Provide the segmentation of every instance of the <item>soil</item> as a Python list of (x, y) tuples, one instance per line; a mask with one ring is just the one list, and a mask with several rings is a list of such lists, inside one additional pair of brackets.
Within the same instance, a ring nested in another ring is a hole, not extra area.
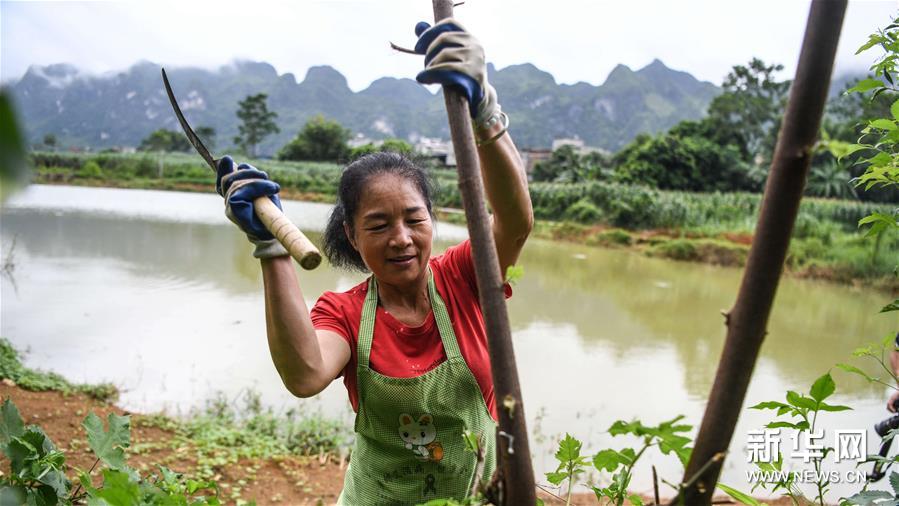
[[(154, 449), (128, 455), (128, 465), (141, 470), (155, 470), (155, 464), (164, 460), (172, 470), (190, 475), (196, 465), (190, 458), (188, 448), (173, 449), (166, 443), (174, 437), (174, 433), (155, 427), (145, 427), (140, 422), (140, 415), (129, 413), (115, 406), (95, 400), (81, 394), (64, 395), (58, 392), (32, 392), (8, 384), (6, 379), (0, 386), (0, 397), (12, 399), (26, 424), (40, 425), (57, 447), (66, 454), (66, 463), (73, 468), (90, 469), (96, 459), (87, 444), (86, 436), (80, 422), (91, 410), (103, 419), (111, 412), (121, 415), (132, 414), (131, 430), (132, 448), (142, 446)], [(331, 461), (322, 462), (316, 457), (289, 457), (281, 459), (256, 462), (243, 462), (221, 469), (217, 481), (221, 489), (220, 498), (226, 500), (226, 504), (236, 504), (228, 499), (234, 487), (241, 487), (241, 498), (254, 499), (258, 505), (311, 505), (335, 503), (342, 486), (345, 465)], [(260, 466), (253, 479), (248, 479), (246, 470), (255, 464)], [(3, 472), (8, 469), (8, 464), (1, 456)], [(75, 478), (75, 472), (69, 472), (69, 479)]]
[[(81, 421), (91, 410), (103, 419), (110, 413), (132, 416), (131, 432), (132, 448), (142, 447), (146, 449), (128, 455), (128, 464), (145, 474), (155, 469), (155, 464), (165, 460), (172, 470), (190, 475), (196, 464), (191, 460), (189, 448), (171, 448), (170, 441), (174, 436), (174, 432), (140, 423), (145, 415), (130, 413), (111, 404), (95, 400), (83, 394), (66, 395), (59, 392), (37, 392), (21, 389), (7, 379), (0, 383), (0, 398), (10, 398), (18, 408), (26, 424), (40, 425), (57, 447), (66, 454), (66, 462), (71, 468), (90, 469), (95, 460), (88, 446)], [(229, 499), (236, 486), (241, 490), (240, 497), (246, 500), (253, 500), (259, 505), (329, 505), (335, 503), (341, 489), (346, 468), (345, 463), (316, 457), (287, 456), (282, 458), (256, 461), (245, 461), (220, 469), (216, 479), (220, 488), (220, 498), (226, 504), (236, 504), (235, 500)], [(580, 493), (572, 496), (572, 505), (600, 505), (592, 493)], [(565, 503), (542, 490), (538, 495), (549, 505)], [(8, 462), (0, 455), (0, 470), (8, 470)], [(789, 505), (788, 501), (767, 501), (770, 506)], [(248, 468), (259, 466), (254, 477), (248, 476)], [(718, 497), (716, 503), (727, 504), (727, 497)], [(644, 497), (645, 504), (652, 504), (652, 498)], [(95, 484), (99, 484), (99, 477), (94, 472)], [(75, 478), (75, 472), (69, 472), (69, 479)]]

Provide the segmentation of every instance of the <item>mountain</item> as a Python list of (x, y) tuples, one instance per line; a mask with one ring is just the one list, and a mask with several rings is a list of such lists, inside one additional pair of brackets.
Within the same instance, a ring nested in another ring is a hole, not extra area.
[[(279, 75), (273, 66), (264, 62), (238, 61), (213, 71), (196, 68), (166, 69), (183, 112), (194, 127), (211, 126), (217, 130), (216, 146), (226, 148), (237, 133), (236, 104), (248, 94), (267, 93), (269, 109), (277, 112), (281, 133), (268, 138), (260, 147), (260, 153), (271, 154), (295, 136), (306, 120), (319, 113), (371, 138), (399, 137), (413, 140), (420, 136), (450, 138), (441, 93), (433, 94), (412, 79), (380, 78), (359, 93), (351, 91), (343, 74), (328, 66), (311, 67), (300, 82), (290, 73)], [(636, 71), (619, 64), (600, 87), (584, 83), (558, 85), (552, 75), (530, 64), (514, 65), (498, 70), (490, 63), (487, 74), (511, 120), (511, 129), (520, 148), (547, 148), (555, 138), (578, 136), (589, 145), (615, 151), (639, 133), (663, 131), (682, 120), (700, 118), (719, 88), (656, 61)], [(121, 72), (100, 76), (87, 75), (70, 65), (31, 66), (22, 78), (9, 86), (30, 141), (37, 142), (46, 134), (55, 134), (61, 145), (89, 146), (95, 149), (116, 146), (137, 146), (146, 135), (158, 128), (180, 130), (162, 86), (159, 65), (144, 60)]]

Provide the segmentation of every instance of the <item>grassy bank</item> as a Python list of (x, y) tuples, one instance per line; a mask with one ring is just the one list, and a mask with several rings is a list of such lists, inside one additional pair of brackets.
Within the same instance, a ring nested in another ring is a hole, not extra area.
[[(220, 396), (187, 417), (177, 419), (161, 414), (130, 414), (131, 445), (125, 450), (129, 465), (143, 474), (157, 471), (161, 465), (201, 481), (215, 483), (220, 499), (228, 503), (243, 504), (250, 498), (262, 504), (315, 504), (320, 501), (333, 502), (339, 490), (352, 436), (351, 428), (343, 422), (326, 418), (317, 413), (305, 413), (294, 409), (280, 415), (263, 407), (257, 394), (248, 391), (237, 405)], [(128, 414), (112, 405), (115, 389), (110, 385), (85, 385), (72, 383), (58, 375), (24, 367), (18, 353), (7, 340), (0, 338), (0, 391), (17, 405), (26, 421), (40, 425), (64, 454), (70, 479), (76, 475), (76, 469), (86, 470), (93, 464), (85, 435), (78, 423), (87, 413), (94, 412), (104, 417), (110, 413)]]
[[(537, 220), (535, 236), (605, 247), (631, 247), (650, 255), (680, 260), (739, 266), (745, 262), (761, 202), (761, 195), (745, 193), (694, 193), (667, 191), (595, 181), (578, 184), (531, 183), (530, 192)], [(797, 275), (870, 286), (893, 291), (899, 290), (899, 279), (894, 272), (899, 248), (899, 235), (887, 234), (880, 245), (865, 237), (857, 228), (858, 221), (872, 212), (890, 213), (894, 207), (855, 201), (806, 198), (801, 205), (787, 262), (787, 270)], [(214, 184), (214, 174), (193, 154), (77, 154), (33, 153), (32, 157), (36, 171), (35, 182), (117, 187), (195, 191), (210, 191)], [(281, 184), (283, 198), (313, 201), (333, 201), (341, 169), (337, 164), (260, 160), (252, 163), (264, 169)], [(453, 170), (435, 169), (431, 171), (436, 187), (435, 203), (440, 207), (459, 208), (461, 204)], [(445, 216), (449, 221), (460, 222), (460, 216), (450, 213)]]

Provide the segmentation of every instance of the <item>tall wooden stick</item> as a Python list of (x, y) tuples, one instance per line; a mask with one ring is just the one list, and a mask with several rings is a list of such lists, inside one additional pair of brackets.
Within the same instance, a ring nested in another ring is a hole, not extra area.
[[(501, 481), (501, 505), (530, 506), (537, 502), (523, 406), (503, 288), (504, 278), (500, 271), (498, 257), (485, 203), (483, 186), (467, 100), (460, 92), (445, 86), (443, 90), (457, 165), (459, 185), (471, 240), (480, 302), (486, 328), (499, 420), (499, 430), (497, 438), (497, 463)], [(453, 0), (433, 0), (435, 22), (453, 15)]]
[(698, 477), (682, 494), (683, 504), (696, 506), (709, 505), (723, 464), (723, 459), (712, 462), (716, 454), (727, 451), (740, 412), (755, 363), (766, 332), (766, 327), (792, 233), (825, 103), (835, 54), (846, 6), (848, 0), (814, 0), (811, 6), (797, 69), (771, 167), (754, 239), (735, 306), (726, 316), (727, 336), (714, 383), (691, 458), (686, 470), (683, 483)]

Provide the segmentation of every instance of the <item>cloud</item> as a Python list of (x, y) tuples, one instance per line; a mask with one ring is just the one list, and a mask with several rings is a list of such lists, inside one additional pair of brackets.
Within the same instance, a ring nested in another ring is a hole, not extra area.
[[(419, 0), (361, 1), (287, 1), (259, 0), (251, 2), (219, 1), (3, 2), (0, 39), (0, 80), (19, 78), (30, 65), (67, 62), (94, 73), (123, 69), (142, 59), (162, 64), (214, 68), (239, 58), (271, 62), (279, 72), (292, 72), (301, 80), (309, 66), (329, 64), (344, 74), (355, 91), (381, 76), (412, 77), (420, 68), (421, 58), (389, 50), (388, 40), (407, 46), (414, 45), (413, 25), (420, 19), (431, 19), (430, 3)], [(558, 82), (600, 84), (618, 62), (637, 69), (658, 58), (673, 68), (687, 71), (701, 79), (719, 83), (730, 67), (755, 57), (784, 64), (787, 77), (793, 74), (809, 6), (807, 1), (724, 2), (709, 0), (681, 1), (607, 1), (469, 0), (457, 10), (457, 17), (484, 42), (490, 60), (500, 67), (529, 62), (553, 74)], [(875, 28), (885, 25), (897, 11), (894, 1), (850, 2), (838, 58), (838, 67), (858, 69), (870, 65), (870, 59), (851, 55)]]

